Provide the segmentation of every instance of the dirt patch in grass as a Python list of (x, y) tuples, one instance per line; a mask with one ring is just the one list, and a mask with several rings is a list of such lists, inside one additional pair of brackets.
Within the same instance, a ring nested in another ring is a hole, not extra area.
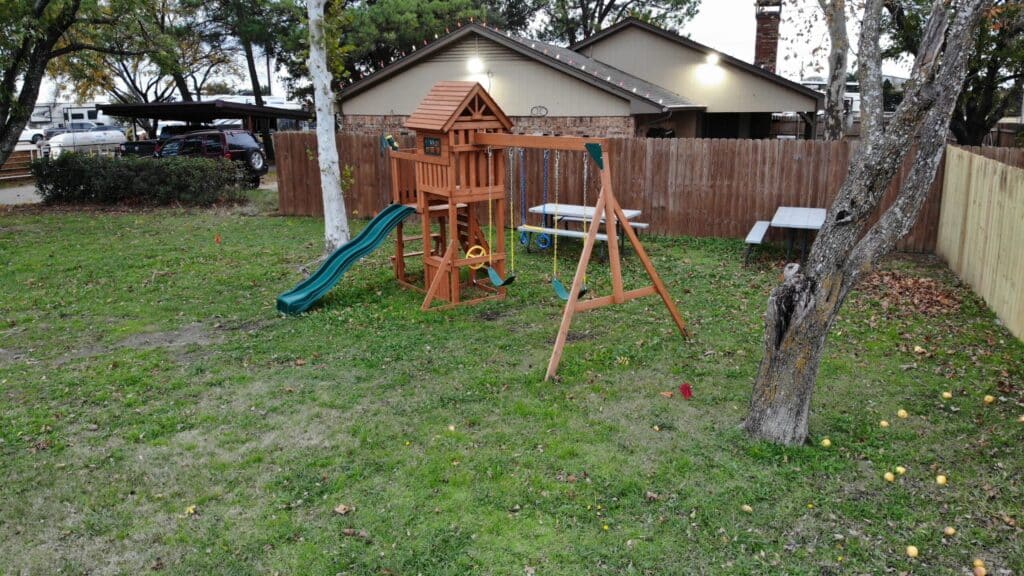
[[(566, 338), (566, 342), (570, 343), (591, 340), (595, 338), (595, 335), (589, 330), (587, 331), (569, 331)], [(554, 346), (557, 338), (553, 337), (547, 340), (548, 345)]]
[[(120, 348), (130, 348), (134, 350), (146, 350), (158, 348), (164, 348), (174, 351), (183, 351), (194, 346), (206, 346), (223, 342), (225, 334), (212, 332), (201, 323), (193, 323), (176, 330), (134, 334), (109, 347), (101, 346), (88, 346), (68, 353), (58, 358), (53, 364), (59, 366), (71, 361), (106, 354)], [(4, 358), (0, 356), (0, 363)]]
[(27, 359), (28, 355), (25, 353), (17, 350), (0, 348), (0, 365), (13, 363)]
[(118, 343), (116, 347), (128, 347), (136, 350), (158, 348), (179, 348), (194, 345), (203, 346), (218, 343), (224, 339), (209, 332), (201, 323), (192, 323), (180, 329), (172, 331), (149, 333), (144, 333), (132, 335)]

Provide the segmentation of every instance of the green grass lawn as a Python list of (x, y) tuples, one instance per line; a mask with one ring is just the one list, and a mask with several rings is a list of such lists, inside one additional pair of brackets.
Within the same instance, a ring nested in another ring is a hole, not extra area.
[[(749, 441), (739, 429), (760, 355), (761, 318), (768, 292), (778, 279), (778, 255), (770, 252), (744, 269), (739, 240), (646, 237), (647, 247), (694, 334), (682, 340), (656, 297), (577, 315), (557, 382), (542, 382), (562, 308), (550, 288), (551, 254), (517, 254), (518, 278), (506, 300), (441, 312), (420, 313), (421, 294), (400, 289), (390, 276), (389, 246), (356, 266), (318, 309), (299, 317), (282, 317), (274, 310), (275, 295), (292, 287), (321, 248), (321, 220), (267, 216), (254, 208), (118, 213), (0, 213), (0, 535), (0, 574), (425, 574), (968, 574), (973, 558), (984, 558), (991, 575), (1024, 571), (1024, 430), (1022, 400), (1024, 348), (942, 265), (928, 259), (893, 259), (886, 267), (935, 291), (953, 310), (898, 298), (880, 288), (854, 294), (832, 333), (814, 401), (811, 444), (793, 449)], [(596, 263), (587, 279), (593, 293), (608, 293), (607, 267)], [(562, 278), (568, 282), (580, 244), (560, 245)], [(693, 385), (693, 400), (661, 396), (685, 381)], [(644, 278), (635, 258), (627, 257), (627, 278), (637, 286)], [(882, 476), (899, 465), (907, 471), (890, 484)], [(908, 559), (905, 546), (916, 545), (921, 555)]]

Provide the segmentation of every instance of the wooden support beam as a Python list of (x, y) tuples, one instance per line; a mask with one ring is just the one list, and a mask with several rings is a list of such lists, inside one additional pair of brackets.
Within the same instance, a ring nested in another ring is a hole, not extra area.
[[(577, 302), (576, 311), (579, 312), (601, 307), (621, 302), (616, 302), (613, 295), (609, 295)], [(635, 299), (655, 294), (657, 293), (657, 289), (653, 285), (633, 290), (625, 291), (622, 296), (622, 302), (626, 302)]]
[(486, 133), (478, 132), (473, 134), (473, 143), (480, 145), (489, 145), (495, 147), (515, 147), (570, 151), (585, 151), (585, 145), (589, 143), (597, 143), (607, 148), (607, 139), (560, 136), (540, 136), (497, 133)]
[[(563, 316), (549, 363), (547, 369), (545, 380), (552, 378), (557, 371), (567, 338), (572, 319), (576, 309), (579, 294), (596, 239), (597, 231), (601, 222), (599, 218), (595, 218), (592, 222), (585, 239), (579, 263), (569, 293), (569, 299), (563, 311)], [(605, 194), (601, 193), (599, 197), (595, 209), (595, 214), (601, 214), (605, 207)]]
[[(602, 186), (594, 212), (595, 218), (590, 224), (569, 295), (569, 300), (564, 308), (562, 320), (545, 376), (545, 381), (555, 377), (562, 356), (574, 313), (628, 301), (637, 298), (658, 293), (683, 336), (687, 335), (685, 324), (675, 305), (632, 227), (625, 217), (612, 189), (609, 158), (605, 156), (601, 173)], [(613, 294), (579, 302), (579, 294), (596, 239), (603, 214), (605, 218), (613, 287)], [(625, 233), (652, 282), (652, 286), (626, 291), (623, 287), (620, 256), (617, 239), (617, 225)]]
[[(426, 311), (430, 309), (430, 305), (445, 278), (451, 270), (451, 262), (457, 250), (458, 242), (457, 237), (450, 241), (441, 263), (437, 268), (433, 279), (428, 290), (424, 301), (421, 306), (421, 310)], [(427, 265), (425, 265), (425, 273), (426, 275)]]

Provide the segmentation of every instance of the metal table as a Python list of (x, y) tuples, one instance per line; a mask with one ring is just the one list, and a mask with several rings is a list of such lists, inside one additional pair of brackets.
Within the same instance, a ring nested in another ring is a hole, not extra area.
[(788, 207), (784, 206), (778, 208), (771, 221), (771, 227), (788, 229), (790, 233), (787, 241), (787, 260), (792, 252), (793, 237), (798, 229), (803, 231), (803, 243), (801, 257), (806, 257), (808, 231), (815, 231), (820, 230), (825, 221), (828, 210), (821, 208)]

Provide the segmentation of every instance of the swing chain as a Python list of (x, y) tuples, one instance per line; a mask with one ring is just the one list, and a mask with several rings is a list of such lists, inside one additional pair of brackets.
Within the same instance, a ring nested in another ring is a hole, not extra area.
[[(555, 170), (554, 197), (554, 219), (553, 226), (557, 229), (559, 222), (559, 207), (560, 171), (560, 151), (556, 150), (554, 166)], [(558, 235), (556, 232), (553, 239), (553, 277), (557, 279), (558, 261)]]
[(493, 210), (492, 206), (493, 202), (493, 149), (490, 145), (486, 147), (487, 163), (488, 191), (488, 198), (487, 202), (488, 210), (488, 265), (493, 265), (494, 237)]

